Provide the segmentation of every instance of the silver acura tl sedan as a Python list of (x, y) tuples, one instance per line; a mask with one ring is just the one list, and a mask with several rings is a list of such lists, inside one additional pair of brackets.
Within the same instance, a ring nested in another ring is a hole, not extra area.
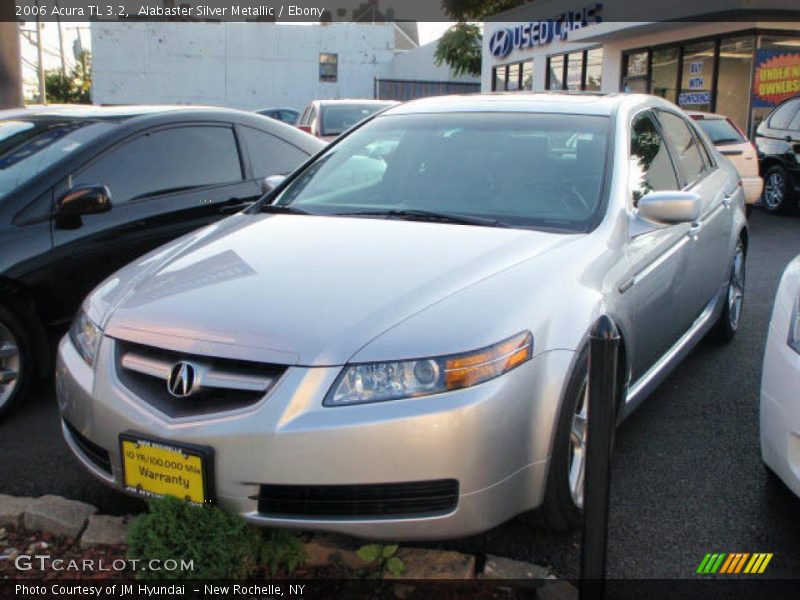
[(57, 386), (65, 440), (82, 464), (99, 479), (135, 495), (174, 495), (196, 503), (213, 502), (257, 525), (341, 532), (378, 540), (442, 539), (484, 531), (536, 507), (547, 526), (562, 530), (577, 526), (583, 503), (587, 406), (587, 336), (600, 316), (610, 316), (621, 331), (618, 419), (628, 415), (708, 331), (727, 341), (736, 333), (742, 308), (748, 235), (740, 176), (688, 117), (667, 101), (644, 95), (520, 94), (425, 99), (390, 108), (353, 129), (299, 169), (249, 210), (197, 231), (130, 264), (101, 284), (87, 299), (59, 348)]

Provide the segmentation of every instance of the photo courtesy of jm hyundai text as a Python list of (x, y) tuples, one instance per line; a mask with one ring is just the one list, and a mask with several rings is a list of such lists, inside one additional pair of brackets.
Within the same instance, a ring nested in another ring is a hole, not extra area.
[(608, 316), (621, 332), (616, 418), (627, 417), (706, 334), (730, 341), (739, 327), (743, 302), (748, 234), (741, 176), (692, 119), (664, 99), (638, 94), (520, 94), (427, 98), (391, 107), (351, 129), (248, 209), (175, 240), (122, 268), (93, 290), (58, 348), (57, 389), (64, 439), (86, 469), (108, 484), (136, 495), (172, 495), (199, 503), (215, 503), (257, 525), (340, 532), (373, 539), (410, 540), (453, 538), (486, 531), (525, 511), (537, 510), (550, 529), (569, 530), (579, 525), (583, 504), (588, 398), (588, 336), (598, 319)]

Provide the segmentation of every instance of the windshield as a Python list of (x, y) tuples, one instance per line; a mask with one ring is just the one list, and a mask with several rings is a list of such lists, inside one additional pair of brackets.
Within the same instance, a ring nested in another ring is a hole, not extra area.
[(14, 190), (33, 179), (40, 173), (64, 159), (87, 143), (116, 126), (109, 122), (101, 122), (83, 119), (22, 119), (14, 120), (0, 121), (0, 200), (8, 195)]
[(389, 104), (382, 104), (371, 103), (367, 104), (343, 104), (323, 105), (321, 109), (321, 117), (322, 135), (329, 136), (334, 136), (339, 135), (354, 125), (377, 112), (391, 105)]
[(383, 115), (346, 137), (308, 167), (288, 185), (275, 202), (314, 214), (378, 213), (390, 211), (423, 211), (493, 220), (515, 227), (553, 228), (585, 232), (600, 209), (609, 118), (600, 116), (518, 113), (465, 113), (461, 114)]
[(745, 140), (738, 130), (726, 119), (700, 119), (696, 121), (709, 137), (714, 145), (719, 145), (741, 143)]

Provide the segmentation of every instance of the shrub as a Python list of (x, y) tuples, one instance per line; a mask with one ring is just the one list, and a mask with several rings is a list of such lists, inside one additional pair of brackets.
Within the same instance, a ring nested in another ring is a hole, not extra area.
[(291, 553), (268, 550), (269, 545), (260, 531), (251, 527), (239, 516), (229, 514), (214, 506), (197, 506), (171, 497), (149, 500), (149, 511), (135, 520), (128, 533), (128, 557), (140, 560), (146, 569), (149, 560), (159, 560), (163, 566), (165, 560), (193, 561), (193, 570), (188, 572), (178, 571), (138, 571), (136, 576), (151, 579), (182, 579), (186, 578), (213, 579), (243, 578), (254, 572), (265, 558), (278, 567)]

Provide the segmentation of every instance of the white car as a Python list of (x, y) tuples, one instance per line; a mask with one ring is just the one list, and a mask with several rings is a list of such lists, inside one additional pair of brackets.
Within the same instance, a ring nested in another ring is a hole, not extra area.
[(800, 255), (787, 266), (780, 283), (770, 323), (765, 355), (761, 388), (760, 417), (761, 446), (763, 461), (796, 495), (800, 496), (800, 395), (798, 391), (800, 387)]

